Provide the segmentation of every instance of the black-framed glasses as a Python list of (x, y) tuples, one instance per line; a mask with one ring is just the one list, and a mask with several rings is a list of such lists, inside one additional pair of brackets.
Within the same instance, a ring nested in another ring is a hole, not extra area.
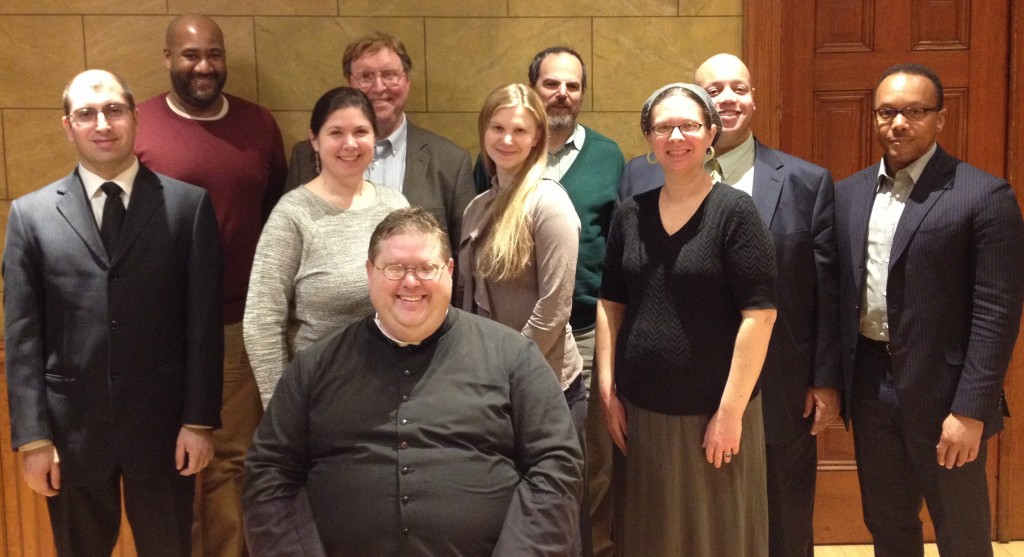
[(941, 107), (913, 107), (897, 108), (887, 107), (873, 110), (876, 120), (880, 123), (885, 123), (890, 122), (898, 115), (902, 114), (905, 119), (909, 121), (920, 121), (930, 112), (941, 110)]
[(79, 126), (88, 126), (95, 125), (98, 119), (98, 115), (102, 114), (104, 118), (108, 123), (122, 120), (130, 114), (131, 110), (127, 105), (120, 103), (112, 103), (102, 107), (101, 109), (87, 108), (83, 108), (72, 111), (68, 116), (69, 120), (73, 123)]
[(378, 267), (374, 265), (387, 279), (395, 281), (402, 280), (409, 272), (413, 272), (417, 279), (424, 281), (432, 280), (439, 275), (439, 271), (444, 267), (429, 263), (425, 263), (414, 267), (409, 267), (399, 264), (390, 264), (383, 267)]
[(385, 86), (392, 86), (397, 85), (405, 73), (403, 70), (393, 69), (387, 69), (379, 72), (373, 71), (367, 71), (351, 74), (351, 80), (355, 83), (361, 86), (366, 87), (372, 86), (379, 77)]
[(651, 127), (651, 130), (657, 135), (663, 136), (670, 135), (674, 129), (678, 128), (683, 133), (695, 133), (703, 127), (703, 124), (692, 121), (687, 121), (677, 125), (665, 123), (656, 124)]

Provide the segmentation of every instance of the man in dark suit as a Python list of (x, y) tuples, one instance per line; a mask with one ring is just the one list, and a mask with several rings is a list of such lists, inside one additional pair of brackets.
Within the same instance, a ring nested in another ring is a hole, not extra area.
[(79, 165), (70, 175), (12, 202), (3, 257), (6, 358), (13, 446), (21, 452), (23, 475), (31, 488), (46, 497), (59, 556), (109, 556), (118, 537), (122, 481), (126, 508), (139, 556), (182, 556), (190, 553), (194, 477), (212, 458), (211, 429), (218, 427), (221, 395), (220, 257), (217, 227), (211, 203), (203, 190), (154, 173), (138, 163), (132, 149), (137, 125), (134, 100), (125, 82), (107, 71), (93, 70), (77, 75), (65, 90), (63, 129), (78, 153)]
[(939, 553), (945, 556), (991, 556), (989, 504), (985, 472), (986, 439), (1002, 429), (1004, 405), (1000, 390), (1018, 332), (1024, 293), (1024, 220), (1009, 184), (947, 154), (935, 141), (946, 117), (941, 81), (931, 69), (912, 63), (887, 69), (875, 91), (873, 116), (884, 159), (836, 185), (836, 232), (841, 274), (841, 339), (847, 403), (851, 411), (864, 514), (878, 557), (923, 555), (922, 527), (918, 517), (924, 500), (934, 523)]
[[(833, 232), (833, 183), (829, 171), (789, 155), (763, 146), (750, 133), (755, 109), (749, 71), (740, 59), (730, 54), (718, 54), (705, 61), (695, 72), (694, 81), (711, 95), (724, 125), (712, 159), (721, 167), (713, 169), (719, 180), (750, 193), (761, 217), (772, 233), (778, 264), (778, 315), (761, 378), (766, 445), (769, 513), (769, 544), (771, 557), (811, 557), (813, 553), (813, 511), (817, 460), (815, 435), (835, 419), (839, 410), (838, 389), (843, 385), (838, 354), (838, 273)], [(620, 186), (620, 199), (657, 187), (665, 183), (661, 167), (638, 157), (628, 162)]]
[[(466, 206), (476, 194), (469, 154), (449, 140), (410, 122), (404, 111), (410, 88), (411, 59), (400, 40), (386, 33), (374, 32), (352, 41), (346, 48), (343, 58), (343, 73), (348, 85), (364, 92), (373, 104), (379, 132), (373, 164), (367, 169), (365, 178), (376, 184), (390, 187), (402, 192), (411, 205), (425, 208), (435, 216), (448, 233), (453, 253), (457, 253), (462, 217)], [(318, 174), (318, 164), (309, 140), (294, 144), (285, 189), (290, 190), (309, 181)]]

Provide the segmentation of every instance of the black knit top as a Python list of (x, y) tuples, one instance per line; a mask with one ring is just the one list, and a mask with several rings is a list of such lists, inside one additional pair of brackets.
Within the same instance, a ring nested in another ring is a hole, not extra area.
[(625, 316), (616, 340), (615, 379), (618, 394), (643, 409), (674, 415), (710, 414), (716, 412), (728, 376), (742, 309), (774, 308), (775, 261), (771, 237), (748, 194), (717, 182), (691, 219), (671, 236), (663, 228), (658, 205), (661, 187), (625, 200), (615, 212), (608, 240), (600, 297), (627, 305)]

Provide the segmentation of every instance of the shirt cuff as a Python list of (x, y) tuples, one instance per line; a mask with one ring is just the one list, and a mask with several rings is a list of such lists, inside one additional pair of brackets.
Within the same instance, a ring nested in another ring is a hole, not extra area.
[(46, 439), (42, 439), (27, 443), (18, 447), (18, 452), (24, 452), (29, 451), (47, 446), (53, 444), (52, 440)]

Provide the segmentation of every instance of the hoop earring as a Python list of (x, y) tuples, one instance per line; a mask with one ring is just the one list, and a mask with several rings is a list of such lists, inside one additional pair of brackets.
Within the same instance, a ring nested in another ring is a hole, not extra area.
[(708, 156), (711, 160), (715, 158), (715, 150), (713, 146), (709, 146), (706, 152)]
[(653, 151), (649, 151), (646, 157), (647, 162), (650, 164), (657, 164), (657, 160), (653, 156)]
[(318, 152), (314, 150), (314, 158), (315, 174), (320, 176), (322, 169), (321, 160)]

